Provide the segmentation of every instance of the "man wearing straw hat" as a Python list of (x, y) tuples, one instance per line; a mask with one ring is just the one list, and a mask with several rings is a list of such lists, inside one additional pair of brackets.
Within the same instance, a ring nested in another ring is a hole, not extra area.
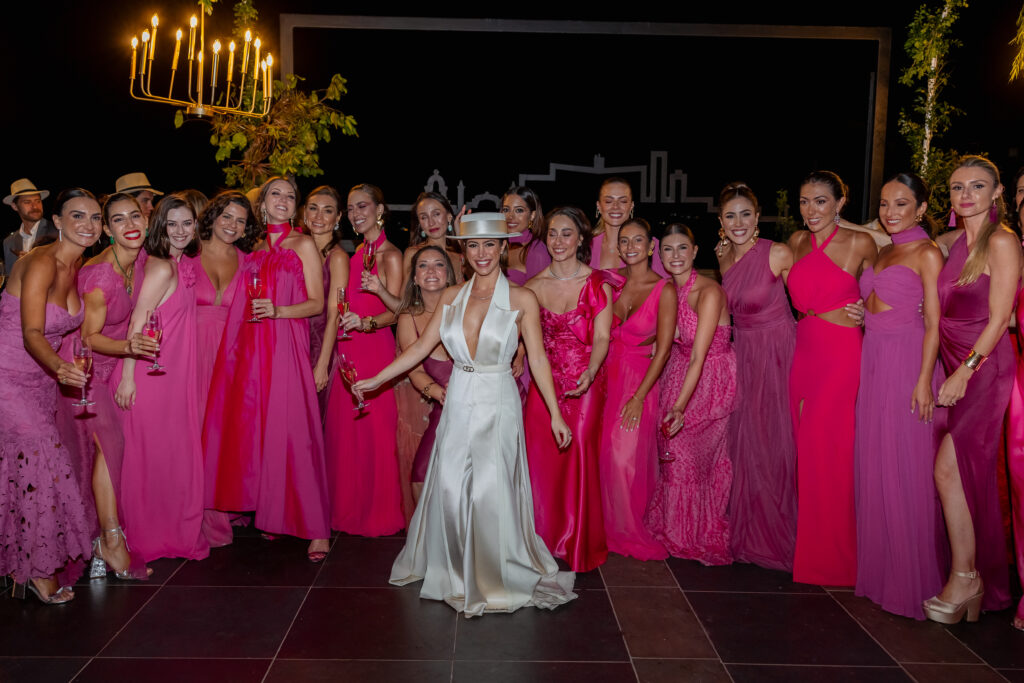
[(145, 173), (139, 172), (124, 174), (115, 181), (115, 193), (124, 192), (136, 197), (144, 217), (148, 221), (154, 207), (154, 199), (156, 195), (163, 195), (164, 193), (152, 187)]
[(3, 241), (4, 261), (5, 272), (9, 274), (18, 257), (27, 252), (41, 239), (49, 236), (58, 237), (57, 231), (43, 216), (43, 207), (42, 200), (48, 198), (49, 192), (45, 190), (38, 190), (29, 179), (23, 178), (13, 182), (10, 187), (10, 194), (3, 199), (3, 203), (11, 207), (19, 215), (21, 222), (18, 228)]

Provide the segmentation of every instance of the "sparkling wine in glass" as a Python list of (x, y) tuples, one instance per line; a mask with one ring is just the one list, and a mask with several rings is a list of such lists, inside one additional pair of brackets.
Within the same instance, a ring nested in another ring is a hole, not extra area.
[[(265, 289), (263, 280), (259, 269), (255, 268), (249, 271), (246, 283), (246, 289), (250, 304), (250, 310), (252, 310), (252, 300), (259, 299), (265, 298)], [(258, 323), (262, 320), (254, 315), (247, 322), (254, 323)]]
[[(154, 310), (148, 313), (146, 321), (143, 327), (143, 334), (155, 340), (159, 343), (162, 338), (163, 329), (162, 324), (162, 317), (160, 311)], [(151, 375), (162, 374), (161, 372), (167, 366), (162, 366), (157, 362), (158, 351), (153, 358), (153, 363), (147, 368)]]
[[(338, 363), (339, 371), (344, 381), (351, 391), (351, 387), (358, 380), (358, 374), (355, 364), (343, 354), (338, 354)], [(360, 400), (357, 406), (353, 410), (361, 411), (369, 407), (368, 402)]]
[(340, 334), (337, 338), (340, 340), (348, 340), (352, 338), (351, 336), (340, 324), (341, 317), (345, 314), (349, 312), (349, 304), (346, 288), (338, 288), (337, 293), (337, 305), (339, 313), (339, 326)]
[(88, 383), (93, 361), (92, 348), (79, 337), (73, 339), (73, 357), (75, 366), (87, 375), (86, 384), (82, 388), (82, 393), (81, 400), (72, 405), (85, 407), (94, 405), (94, 401), (87, 400), (86, 395)]
[[(662, 421), (660, 428), (662, 435), (666, 441), (672, 438), (671, 431), (671, 423)], [(674, 462), (675, 456), (669, 451), (666, 443), (665, 451), (663, 455), (659, 456), (659, 462), (663, 463)]]
[(375, 264), (376, 256), (376, 244), (364, 240), (362, 257), (363, 269), (367, 273), (371, 272)]

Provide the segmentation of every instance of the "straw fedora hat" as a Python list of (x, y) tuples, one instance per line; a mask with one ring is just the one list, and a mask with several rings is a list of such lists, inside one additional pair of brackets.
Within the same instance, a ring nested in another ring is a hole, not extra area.
[(16, 198), (26, 195), (39, 194), (41, 199), (46, 199), (49, 195), (49, 191), (37, 189), (33, 183), (28, 178), (22, 178), (13, 182), (10, 187), (10, 194), (3, 199), (3, 203), (7, 205), (12, 206)]
[(123, 192), (128, 193), (145, 191), (149, 191), (156, 195), (163, 195), (164, 193), (153, 188), (145, 173), (139, 172), (124, 174), (115, 181), (115, 192), (119, 193)]
[(463, 216), (457, 230), (457, 235), (449, 235), (448, 239), (464, 240), (469, 239), (500, 238), (502, 239), (521, 236), (521, 232), (508, 233), (505, 217), (502, 213), (485, 213), (474, 213)]

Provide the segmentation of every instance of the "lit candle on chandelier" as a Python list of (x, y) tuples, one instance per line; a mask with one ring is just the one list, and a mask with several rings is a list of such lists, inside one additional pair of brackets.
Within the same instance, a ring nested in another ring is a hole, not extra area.
[(266, 67), (265, 92), (265, 97), (268, 98), (272, 95), (273, 80), (272, 75), (272, 70), (273, 60), (272, 55), (268, 52), (265, 59)]
[(172, 71), (176, 70), (179, 58), (182, 35), (183, 35), (182, 30), (178, 29), (176, 33), (176, 42), (175, 49), (173, 54), (172, 67)]
[(261, 43), (260, 39), (257, 37), (253, 44), (255, 52), (254, 67), (254, 88), (258, 83), (260, 67), (260, 57), (259, 55)]
[(148, 30), (144, 30), (142, 34), (142, 44), (143, 48), (142, 53), (142, 59), (139, 65), (139, 74), (140, 78), (144, 76), (146, 69), (146, 61), (149, 50), (150, 38), (150, 34)]
[(156, 38), (157, 33), (158, 21), (158, 17), (155, 13), (151, 20), (153, 30), (150, 45), (149, 58), (151, 61), (154, 57)]
[(131, 72), (131, 77), (134, 79), (137, 60), (137, 56), (138, 38), (134, 36), (131, 41), (132, 53)]
[(203, 67), (203, 52), (201, 49), (197, 55), (198, 65), (197, 92), (198, 105), (202, 107), (202, 89)]
[(245, 43), (243, 47), (243, 52), (240, 83), (244, 86), (244, 78), (247, 71), (247, 67), (250, 44), (252, 38), (251, 31), (247, 30), (245, 34)]
[(194, 14), (190, 19), (189, 44), (188, 58), (191, 62), (194, 58), (195, 32), (197, 24), (197, 19)]
[(235, 49), (235, 42), (233, 40), (229, 44), (229, 54), (227, 72), (227, 82), (228, 84), (232, 83), (233, 73), (233, 64)]
[(261, 64), (260, 68), (262, 69), (263, 81), (263, 96), (265, 100), (267, 96), (267, 63), (265, 59)]
[(215, 40), (213, 46), (213, 63), (211, 73), (211, 87), (216, 89), (217, 81), (217, 75), (219, 59), (219, 52), (221, 48), (221, 44), (219, 40)]

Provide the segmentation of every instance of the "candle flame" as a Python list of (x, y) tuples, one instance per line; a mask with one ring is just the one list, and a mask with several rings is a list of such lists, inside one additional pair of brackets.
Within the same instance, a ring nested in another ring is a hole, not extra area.
[(250, 42), (252, 38), (251, 32), (250, 30), (246, 30), (245, 35), (245, 40), (246, 42)]
[(256, 38), (254, 42), (254, 47), (257, 49), (259, 49), (261, 45), (261, 42), (259, 38)]
[(176, 38), (179, 42), (181, 39), (183, 34), (181, 29), (179, 28), (176, 33)]
[(148, 30), (144, 30), (142, 34), (142, 41), (143, 43), (147, 43), (150, 39), (150, 34)]
[(273, 58), (269, 52), (266, 56), (266, 62), (265, 62), (268, 67), (272, 66), (273, 62)]
[(131, 45), (133, 49), (137, 49), (138, 43), (138, 39), (137, 37), (133, 37), (131, 41)]
[(154, 14), (151, 20), (152, 25), (154, 29), (158, 27), (158, 15)]
[(201, 50), (198, 54), (197, 58), (200, 63), (203, 62), (203, 53)]
[(221, 48), (221, 44), (219, 40), (215, 40), (213, 46), (213, 50), (215, 54), (218, 54)]
[(229, 42), (229, 51), (233, 53), (235, 50), (236, 46), (234, 41)]
[(197, 25), (197, 19), (195, 15), (191, 15), (193, 16), (190, 19), (190, 27), (194, 29)]

